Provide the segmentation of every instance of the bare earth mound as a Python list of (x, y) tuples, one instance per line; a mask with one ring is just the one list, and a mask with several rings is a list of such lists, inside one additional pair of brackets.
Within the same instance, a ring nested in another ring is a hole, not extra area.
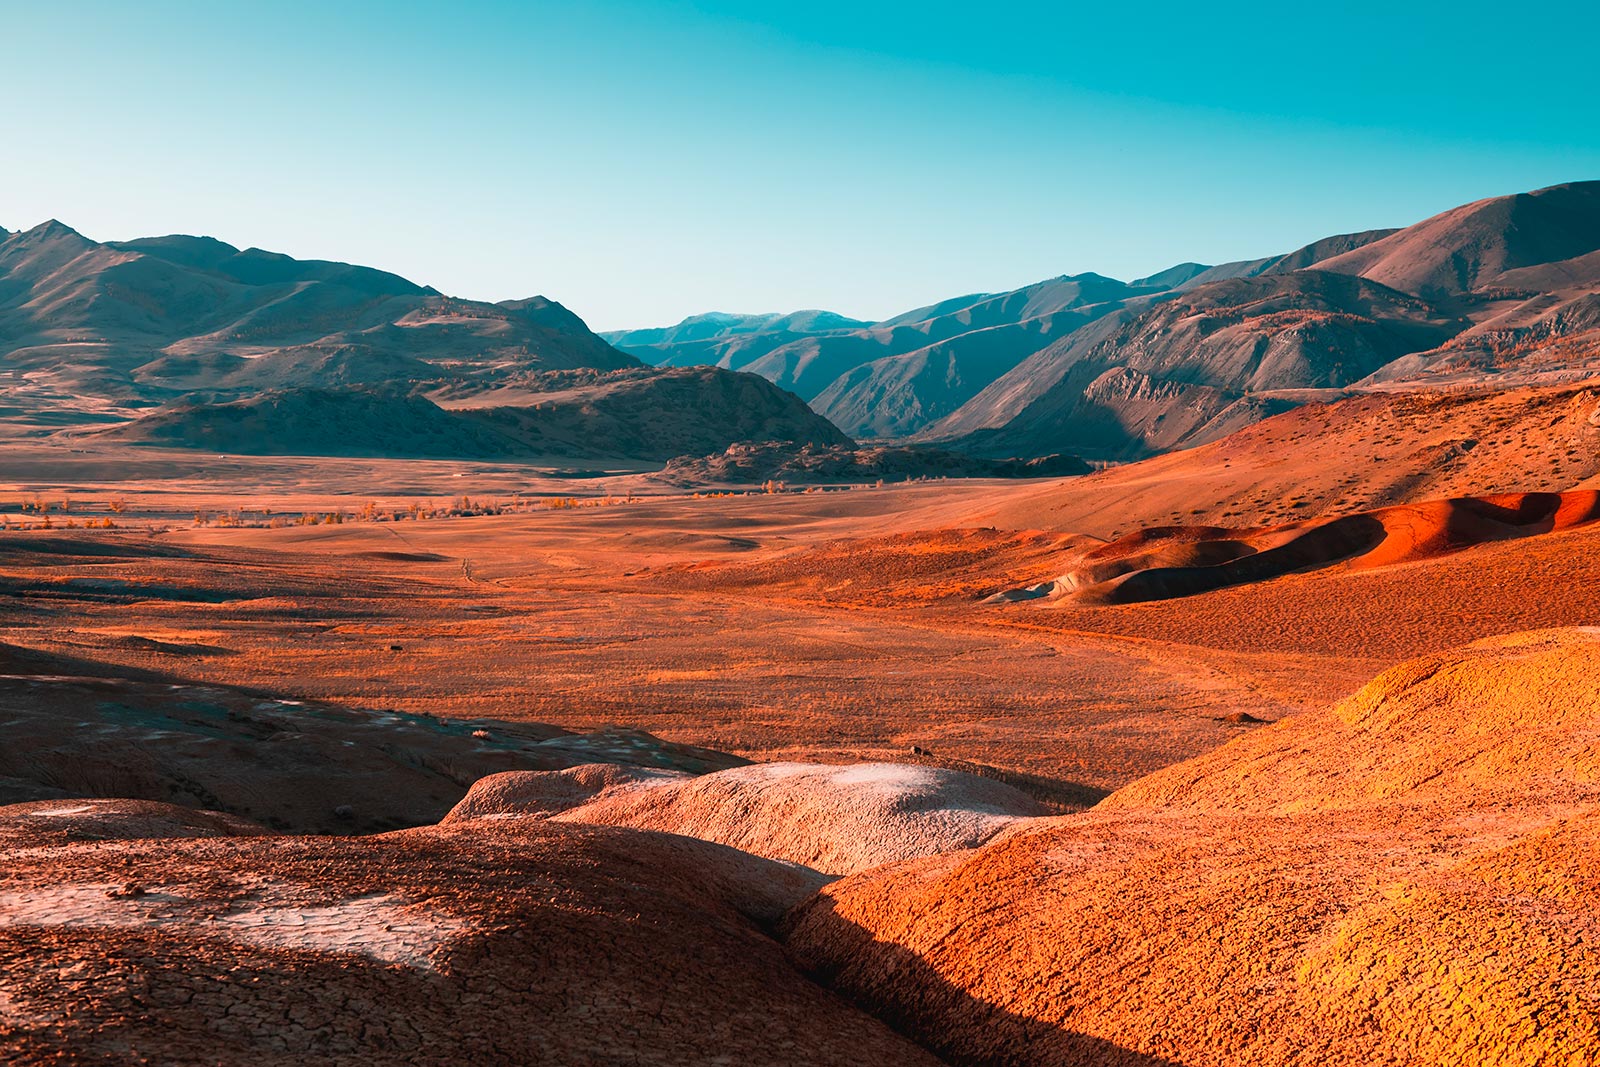
[(188, 684), (149, 671), (121, 677), (110, 665), (64, 659), (0, 644), (0, 715), (5, 716), (7, 745), (0, 747), (0, 802), (69, 797), (125, 797), (230, 811), (280, 830), (332, 833), (374, 832), (434, 822), (464, 795), (475, 779), (502, 771), (558, 768), (603, 762), (703, 772), (744, 763), (739, 757), (660, 740), (640, 731), (602, 730), (580, 735), (542, 724), (461, 720), (280, 699), (226, 687)]
[(1370, 394), (1326, 404), (1307, 404), (1200, 447), (1105, 470), (1075, 481), (1018, 494), (965, 521), (1007, 528), (1063, 530), (1113, 537), (1142, 525), (1266, 525), (1443, 498), (1535, 491), (1556, 492), (1587, 485), (1600, 474), (1600, 391), (1589, 385), (1462, 392), (1430, 391)]
[(233, 815), (156, 802), (121, 799), (65, 799), (14, 804), (0, 807), (0, 848), (24, 848), (92, 841), (132, 840), (151, 838), (229, 837), (264, 835), (270, 832), (264, 827)]
[(789, 946), (804, 965), (958, 1063), (1116, 1064), (1588, 1064), (1600, 1049), (1600, 800), (1600, 630), (1580, 629), (1514, 635), (1393, 668), (1347, 701), (1255, 731), (1205, 756), (1168, 768), (1114, 794), (1097, 809), (1010, 832), (976, 852), (916, 860), (845, 878), (799, 909), (788, 931)]
[[(1009, 785), (953, 770), (898, 764), (829, 765), (768, 762), (695, 777), (623, 777), (616, 772), (587, 775), (593, 799), (562, 809), (558, 807), (569, 787), (554, 775), (499, 775), (479, 783), (448, 818), (452, 820), (498, 814), (557, 812), (551, 817), (562, 822), (595, 823), (664, 831), (727, 844), (757, 855), (799, 863), (826, 873), (843, 874), (902, 859), (974, 847), (1018, 820), (1043, 813), (1037, 803)], [(569, 782), (589, 769), (560, 772)]]
[[(1336, 518), (1255, 529), (1232, 530), (1212, 527), (1156, 527), (1128, 535), (1088, 552), (1048, 591), (1075, 593), (1080, 601), (1121, 604), (1188, 596), (1222, 588), (1338, 565), (1354, 570), (1429, 559), (1481, 544), (1565, 530), (1600, 520), (1600, 492), (1586, 490), (1563, 493), (1530, 493), (1424, 502)], [(998, 600), (1025, 599), (1021, 592), (997, 595)]]
[(921, 1050), (799, 976), (761, 927), (820, 881), (817, 876), (704, 842), (656, 834), (521, 820), (348, 839), (253, 839), (81, 845), (16, 852), (0, 882), (0, 1058), (9, 1063), (371, 1065), (672, 1064), (777, 1064), (935, 1063)]
[(474, 783), (466, 795), (441, 821), (450, 823), (482, 818), (553, 815), (619, 792), (684, 780), (691, 776), (678, 771), (607, 764), (587, 764), (556, 771), (510, 771), (487, 776)]

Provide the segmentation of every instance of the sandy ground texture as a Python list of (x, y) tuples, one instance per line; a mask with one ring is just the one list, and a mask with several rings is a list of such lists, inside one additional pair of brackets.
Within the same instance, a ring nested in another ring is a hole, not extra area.
[[(18, 743), (1, 751), (0, 820), (0, 1002), (10, 1059), (36, 1063), (393, 1062), (919, 1062), (924, 1047), (954, 1062), (1195, 1064), (1345, 1062), (1566, 1063), (1595, 1048), (1592, 816), (1595, 638), (1579, 630), (1448, 649), (1534, 627), (1600, 625), (1600, 551), (1583, 490), (1483, 503), (1396, 501), (1362, 551), (1161, 600), (1071, 596), (985, 604), (996, 593), (1055, 581), (1087, 560), (1109, 571), (1087, 588), (1206, 562), (1224, 541), (1261, 556), (1342, 519), (1159, 530), (1112, 543), (1071, 523), (1115, 474), (1063, 481), (923, 483), (801, 494), (628, 496), (616, 476), (558, 506), (458, 507), (440, 492), (466, 473), (514, 484), (515, 473), (462, 465), (249, 460), (215, 479), (149, 453), (116, 480), (115, 456), (22, 450), (16, 501), (63, 495), (75, 503), (0, 533), (0, 705)], [(213, 517), (248, 488), (258, 509), (225, 526)], [(347, 522), (269, 521), (335, 512)]]
[(0, 891), (0, 1055), (11, 1064), (429, 1064), (936, 1063), (927, 1053), (796, 973), (764, 928), (822, 881), (818, 875), (701, 841), (647, 832), (531, 821), (481, 821), (363, 838), (170, 839), (11, 847)]
[[(987, 596), (1056, 580), (1104, 543), (1071, 525), (1119, 479), (1161, 478), (1172, 456), (1086, 478), (1028, 482), (927, 482), (828, 493), (624, 496), (615, 479), (593, 481), (576, 505), (418, 519), (406, 504), (449, 502), (434, 493), (481, 480), (514, 500), (516, 468), (430, 462), (231, 459), (203, 472), (156, 451), (82, 452), (33, 442), (8, 467), (16, 500), (71, 498), (74, 510), (51, 512), (55, 528), (0, 531), (0, 642), (93, 666), (60, 672), (213, 687), (332, 709), (428, 732), (428, 720), (501, 722), (460, 751), (617, 726), (749, 759), (811, 762), (940, 760), (1043, 780), (1038, 799), (1076, 805), (1277, 718), (1343, 696), (1397, 660), (1524, 628), (1600, 622), (1594, 527), (1516, 526), (1516, 539), (1463, 535), (1456, 505), (1405, 503), (1440, 533), (1450, 551), (1415, 551), (1276, 576), (1176, 599), (1120, 604), (1076, 599), (984, 606)], [(352, 521), (309, 525), (217, 525), (228, 492), (277, 516), (345, 512)], [(538, 764), (447, 767), (448, 789), (409, 822), (437, 819), (482, 774)], [(103, 722), (105, 699), (78, 689), (57, 702)], [(64, 526), (103, 514), (108, 500), (122, 500), (116, 530)], [(575, 492), (574, 483), (521, 470), (525, 490)], [(363, 501), (380, 501), (370, 521), (357, 521)]]
[(1600, 630), (1589, 628), (1519, 634), (1395, 666), (1348, 700), (1292, 718), (1143, 779), (1082, 814), (1020, 825), (982, 849), (887, 866), (844, 879), (803, 905), (790, 920), (787, 943), (803, 966), (956, 1062), (1055, 1064), (1588, 1064), (1600, 1049), (1600, 853), (1595, 849), (1600, 802)]

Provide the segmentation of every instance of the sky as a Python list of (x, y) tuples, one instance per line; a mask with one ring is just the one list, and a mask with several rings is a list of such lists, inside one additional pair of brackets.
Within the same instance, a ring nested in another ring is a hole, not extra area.
[(457, 296), (496, 300), (543, 294), (565, 303), (597, 329), (655, 326), (708, 310), (756, 312), (822, 308), (874, 320), (960, 293), (1002, 291), (1055, 275), (1092, 271), (1129, 280), (1183, 261), (1217, 262), (1278, 254), (1328, 234), (1407, 224), (1468, 200), (1600, 176), (1600, 122), (1590, 81), (1600, 5), (1568, 3), (1143, 3), (754, 3), (596, 0), (585, 3), (479, 2), (76, 3), (0, 0), (0, 73), (9, 101), (0, 112), (0, 225), (15, 231), (55, 217), (98, 241), (187, 232), (291, 254), (375, 265)]

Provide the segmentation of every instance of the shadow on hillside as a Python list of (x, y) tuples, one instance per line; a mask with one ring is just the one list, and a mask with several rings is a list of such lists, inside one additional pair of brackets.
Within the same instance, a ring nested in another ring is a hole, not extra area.
[(1021, 1067), (1028, 1064), (1055, 1067), (1185, 1067), (1181, 1062), (1141, 1052), (1042, 1020), (1023, 1016), (980, 998), (951, 983), (914, 952), (899, 945), (878, 940), (871, 931), (837, 914), (832, 897), (818, 894), (799, 906), (776, 931), (797, 967), (815, 981), (957, 1067)]
[(1065, 814), (1090, 808), (1109, 795), (1111, 791), (1064, 779), (1056, 779), (969, 760), (939, 755), (927, 749), (915, 747), (902, 761), (917, 765), (939, 767), (1000, 781), (1027, 795), (1040, 804), (1043, 812), (1050, 814)]

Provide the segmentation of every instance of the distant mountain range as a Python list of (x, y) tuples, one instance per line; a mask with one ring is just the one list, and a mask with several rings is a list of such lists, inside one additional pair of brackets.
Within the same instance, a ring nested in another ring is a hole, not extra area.
[(99, 244), (54, 220), (18, 234), (0, 230), (0, 418), (40, 431), (147, 418), (108, 432), (122, 440), (242, 452), (308, 449), (339, 454), (585, 456), (660, 460), (776, 441), (836, 450), (856, 439), (894, 440), (991, 458), (1074, 455), (1107, 460), (1133, 459), (1211, 441), (1310, 400), (1334, 400), (1354, 392), (1448, 386), (1477, 389), (1568, 382), (1600, 373), (1600, 182), (1582, 182), (1467, 204), (1406, 228), (1332, 236), (1282, 255), (1219, 265), (1185, 263), (1128, 283), (1090, 273), (1055, 278), (1006, 293), (959, 296), (873, 324), (818, 310), (782, 314), (694, 316), (673, 327), (595, 335), (570, 311), (543, 296), (494, 304), (450, 297), (381, 270), (238, 248), (210, 238), (175, 236)]
[(342, 263), (300, 260), (202, 237), (170, 236), (115, 243), (98, 243), (53, 220), (22, 233), (0, 232), (0, 416), (41, 427), (126, 423), (106, 432), (115, 440), (243, 453), (481, 457), (578, 456), (664, 460), (688, 452), (703, 454), (744, 442), (791, 441), (823, 446), (848, 445), (848, 438), (797, 399), (758, 376), (705, 368), (657, 371), (614, 349), (563, 306), (542, 296), (493, 304), (450, 297), (387, 272)]
[(1052, 279), (1009, 293), (964, 295), (869, 325), (815, 310), (787, 315), (701, 315), (667, 329), (612, 332), (602, 336), (646, 362), (678, 366), (700, 363), (757, 373), (807, 400), (820, 413), (857, 436), (892, 437), (909, 434), (954, 411), (1027, 356), (1099, 316), (1121, 308), (1131, 300), (1161, 292), (1160, 287), (1132, 285), (1092, 274)]
[(1468, 204), (1401, 230), (1379, 230), (1329, 237), (1283, 255), (1213, 266), (1188, 262), (1128, 284), (1092, 274), (1054, 279), (1008, 293), (955, 298), (875, 324), (840, 327), (819, 311), (793, 316), (697, 316), (678, 328), (606, 334), (615, 345), (651, 363), (704, 362), (754, 371), (795, 392), (848, 433), (861, 438), (902, 438), (998, 456), (1069, 452), (1107, 459), (1133, 458), (1208, 441), (1312, 398), (1332, 398), (1351, 389), (1564, 381), (1600, 372), (1600, 182), (1581, 182)]
[[(173, 236), (106, 244), (92, 241), (53, 220), (0, 241), (0, 350), (9, 369), (47, 368), (65, 363), (98, 369), (104, 385), (120, 380), (129, 399), (158, 391), (177, 367), (192, 375), (202, 366), (224, 374), (238, 371), (250, 358), (271, 357), (273, 367), (305, 362), (308, 351), (340, 360), (396, 365), (414, 359), (550, 369), (585, 367), (612, 369), (638, 364), (594, 335), (564, 307), (543, 298), (492, 304), (451, 298), (387, 272), (340, 263), (302, 261), (256, 249), (245, 250), (208, 238)], [(264, 367), (251, 375), (260, 380), (271, 375)]]

